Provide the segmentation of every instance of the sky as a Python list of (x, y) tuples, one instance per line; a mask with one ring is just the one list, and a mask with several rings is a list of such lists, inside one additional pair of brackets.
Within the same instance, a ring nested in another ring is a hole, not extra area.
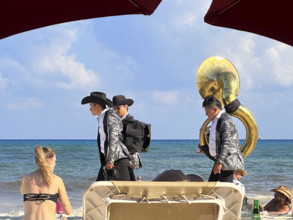
[[(122, 94), (134, 100), (134, 105), (129, 108), (129, 112), (137, 119), (152, 125), (152, 139), (199, 139), (199, 130), (206, 118), (202, 104), (203, 100), (197, 89), (196, 80), (197, 69), (204, 60), (213, 56), (221, 56), (227, 58), (237, 69), (240, 79), (240, 90), (237, 98), (253, 115), (258, 125), (259, 135), (264, 139), (292, 139), (293, 109), (292, 89), (293, 81), (293, 47), (268, 38), (245, 32), (212, 26), (204, 22), (203, 18), (212, 0), (163, 0), (152, 16), (136, 15), (129, 15), (92, 19), (55, 25), (19, 34), (0, 40), (0, 139), (95, 139), (97, 134), (97, 119), (90, 113), (88, 105), (81, 105), (81, 99), (94, 91), (104, 91), (110, 100), (115, 95)], [(240, 138), (244, 139), (247, 135), (243, 125), (238, 119), (233, 118), (237, 126)]]

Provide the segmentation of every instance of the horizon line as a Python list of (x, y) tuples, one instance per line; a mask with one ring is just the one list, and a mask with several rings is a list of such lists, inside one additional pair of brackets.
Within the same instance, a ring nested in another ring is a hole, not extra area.
[[(13, 138), (1, 139), (0, 137), (0, 141), (47, 141), (51, 140), (56, 141), (67, 141), (65, 140), (72, 141), (96, 141), (97, 139), (75, 139), (57, 138), (51, 138), (53, 139), (47, 138), (39, 138), (41, 139), (33, 138)], [(164, 139), (151, 139), (152, 142), (152, 140), (155, 141), (199, 141), (199, 139), (190, 139), (186, 138), (178, 139), (166, 139), (162, 138)], [(280, 138), (272, 139), (268, 139), (260, 138), (262, 139), (258, 139), (258, 141), (269, 140), (293, 140), (293, 139), (289, 139), (285, 138), (284, 139)], [(246, 139), (239, 139), (239, 141), (243, 141)]]

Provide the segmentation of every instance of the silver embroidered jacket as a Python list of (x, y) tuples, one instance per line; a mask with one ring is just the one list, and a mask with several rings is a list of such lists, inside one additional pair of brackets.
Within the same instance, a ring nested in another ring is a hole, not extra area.
[(105, 149), (106, 161), (108, 163), (113, 163), (118, 160), (121, 159), (126, 158), (129, 153), (126, 147), (122, 142), (123, 138), (122, 136), (123, 124), (121, 119), (115, 112), (113, 108), (111, 108), (107, 111), (107, 115), (105, 115), (107, 124), (106, 127), (106, 131), (107, 145)]
[(232, 118), (228, 113), (224, 112), (219, 119), (217, 124), (216, 133), (216, 159), (215, 163), (218, 164), (222, 164), (222, 170), (235, 170), (244, 168), (244, 161), (243, 156), (240, 150), (237, 130)]

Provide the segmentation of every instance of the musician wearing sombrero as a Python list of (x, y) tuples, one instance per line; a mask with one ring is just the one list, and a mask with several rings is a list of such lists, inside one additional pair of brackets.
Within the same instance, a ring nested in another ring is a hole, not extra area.
[(290, 210), (289, 204), (291, 204), (291, 195), (289, 189), (285, 186), (282, 185), (275, 189), (270, 190), (273, 192), (275, 192), (274, 197), (264, 208), (265, 211), (269, 211), (267, 212), (272, 215), (287, 214)]
[[(117, 95), (112, 98), (112, 99), (114, 107), (115, 112), (122, 120), (123, 121), (125, 119), (134, 120), (134, 117), (128, 113), (128, 109), (134, 102), (133, 100), (129, 98), (125, 98), (125, 96), (121, 95)], [(129, 173), (131, 182), (136, 180), (135, 177), (133, 169), (129, 168)], [(123, 135), (123, 132), (122, 133)]]
[(98, 176), (96, 181), (113, 180), (118, 180), (129, 181), (130, 179), (129, 171), (128, 170), (130, 165), (128, 155), (128, 151), (126, 147), (122, 142), (122, 134), (123, 126), (121, 118), (116, 114), (113, 108), (106, 108), (106, 106), (113, 107), (112, 101), (107, 98), (105, 93), (101, 92), (93, 92), (88, 96), (83, 98), (80, 104), (88, 104), (89, 102), (91, 112), (93, 116), (98, 116), (98, 135), (97, 139), (100, 156), (101, 167), (99, 171)]
[(131, 106), (134, 102), (133, 100), (122, 95), (117, 95), (112, 98), (112, 100), (114, 105), (114, 109), (116, 113), (122, 120), (127, 119), (134, 119), (134, 117), (133, 116), (129, 114), (128, 110), (129, 106)]

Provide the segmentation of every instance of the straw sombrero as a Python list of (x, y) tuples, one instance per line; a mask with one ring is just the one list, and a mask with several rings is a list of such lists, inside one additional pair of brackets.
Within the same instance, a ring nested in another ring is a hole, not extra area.
[(244, 176), (246, 176), (248, 174), (245, 170), (244, 172), (244, 169), (239, 169), (234, 172), (239, 172), (240, 173)]
[(272, 189), (271, 191), (276, 192), (278, 192), (282, 194), (288, 198), (290, 205), (291, 203), (291, 195), (289, 189), (285, 186), (282, 185), (280, 186), (276, 189)]

